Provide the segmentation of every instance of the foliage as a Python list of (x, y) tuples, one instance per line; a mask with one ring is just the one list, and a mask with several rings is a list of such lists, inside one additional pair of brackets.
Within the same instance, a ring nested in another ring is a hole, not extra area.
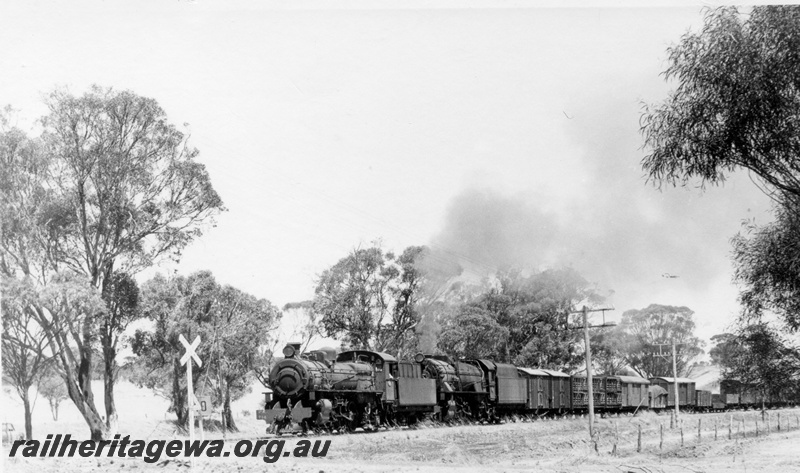
[(301, 353), (306, 351), (313, 341), (322, 335), (319, 319), (319, 314), (314, 311), (313, 302), (309, 300), (297, 303), (287, 303), (283, 308), (284, 313), (291, 311), (297, 312), (299, 316), (298, 324), (295, 328), (290, 337), (299, 337), (301, 346), (300, 351)]
[(188, 416), (185, 369), (179, 361), (185, 350), (178, 337), (182, 334), (191, 343), (197, 335), (201, 337), (201, 342), (196, 352), (201, 359), (207, 361), (201, 367), (193, 366), (193, 385), (197, 387), (202, 376), (207, 376), (210, 343), (210, 311), (213, 304), (213, 293), (216, 283), (210, 273), (196, 273), (186, 278), (179, 276), (167, 278), (160, 274), (145, 282), (141, 289), (141, 313), (153, 323), (152, 330), (139, 329), (135, 333), (130, 345), (137, 356), (136, 364), (143, 368), (132, 369), (131, 381), (140, 386), (152, 389), (159, 395), (171, 401), (170, 410), (176, 413), (179, 423), (185, 423)]
[(483, 308), (474, 306), (463, 306), (450, 317), (446, 318), (443, 322), (441, 335), (439, 339), (439, 348), (456, 359), (461, 358), (491, 358), (500, 351), (509, 335), (509, 330), (505, 327), (501, 326), (489, 311)]
[(116, 382), (118, 370), (116, 358), (122, 334), (129, 324), (139, 317), (139, 291), (136, 281), (127, 273), (115, 272), (104, 282), (102, 296), (107, 308), (106, 315), (100, 322), (100, 344), (102, 348), (104, 391), (104, 401), (107, 419), (116, 418), (116, 407), (113, 392), (113, 387)]
[(390, 352), (399, 355), (408, 354), (414, 345), (414, 329), (420, 317), (417, 307), (423, 275), (415, 264), (420, 255), (426, 250), (422, 247), (409, 247), (398, 258), (376, 246), (369, 248), (356, 250), (322, 273), (317, 284), (313, 303), (314, 311), (322, 316), (320, 321), (327, 337), (343, 337), (346, 344), (352, 347), (364, 348)]
[(708, 12), (701, 32), (684, 34), (679, 44), (669, 49), (669, 65), (664, 74), (666, 80), (677, 80), (677, 87), (662, 104), (645, 110), (643, 117), (643, 134), (652, 152), (643, 161), (644, 168), (653, 180), (669, 183), (686, 183), (690, 178), (699, 177), (703, 182), (718, 183), (724, 180), (726, 173), (742, 168), (751, 171), (768, 186), (768, 191), (790, 200), (800, 197), (800, 162), (796, 158), (800, 152), (800, 11), (797, 6), (758, 6), (751, 9), (746, 16), (733, 7), (715, 9)]
[(597, 370), (596, 373), (609, 375), (616, 374), (624, 374), (628, 372), (628, 361), (623, 350), (629, 340), (629, 335), (615, 327), (610, 329), (590, 329), (590, 337), (593, 368)]
[(386, 350), (401, 357), (410, 355), (417, 351), (417, 341), (416, 328), (422, 317), (420, 307), (425, 307), (429, 304), (429, 300), (422, 289), (426, 282), (427, 274), (419, 267), (418, 263), (428, 249), (422, 246), (412, 246), (405, 249), (396, 261), (400, 273), (392, 289), (392, 298), (393, 302), (391, 322), (389, 326), (391, 336), (385, 346)]
[(688, 376), (692, 366), (691, 362), (699, 355), (703, 353), (704, 342), (694, 335), (695, 324), (693, 318), (694, 313), (690, 308), (652, 304), (641, 310), (629, 310), (623, 313), (621, 322), (616, 329), (621, 333), (621, 352), (629, 366), (639, 375), (646, 378), (657, 376), (673, 376), (671, 344), (676, 343), (676, 353), (677, 377)]
[(29, 292), (30, 288), (10, 278), (3, 278), (0, 303), (3, 324), (2, 339), (2, 365), (3, 379), (14, 387), (23, 403), (24, 409), (26, 439), (32, 439), (32, 427), (31, 416), (34, 403), (30, 396), (30, 388), (36, 385), (44, 374), (49, 357), (46, 352), (47, 342), (45, 333), (36, 327), (33, 313), (28, 307)]
[(90, 277), (95, 285), (114, 271), (133, 271), (151, 266), (161, 256), (179, 256), (182, 249), (202, 232), (202, 226), (222, 209), (222, 202), (212, 186), (204, 166), (194, 160), (199, 152), (187, 144), (186, 137), (167, 121), (165, 114), (155, 100), (139, 96), (129, 91), (116, 91), (95, 86), (80, 98), (62, 91), (52, 92), (47, 101), (50, 112), (43, 120), (45, 151), (52, 157), (53, 177), (46, 182), (58, 191), (52, 202), (63, 219), (50, 229), (56, 233), (53, 252), (68, 265)]
[(262, 352), (257, 348), (268, 344), (270, 332), (278, 327), (280, 313), (271, 303), (264, 299), (259, 299), (230, 286), (217, 288), (217, 316), (214, 321), (214, 338), (211, 342), (211, 369), (216, 375), (215, 393), (223, 408), (223, 428), (236, 429), (231, 408), (231, 402), (241, 397), (244, 393), (248, 392), (254, 366)]
[(685, 184), (692, 178), (700, 178), (702, 183), (721, 183), (729, 172), (744, 170), (756, 178), (763, 191), (775, 200), (775, 222), (761, 227), (750, 224), (745, 233), (734, 238), (734, 257), (737, 281), (744, 286), (740, 296), (744, 310), (742, 322), (753, 322), (766, 310), (778, 312), (792, 331), (800, 328), (798, 279), (800, 198), (800, 92), (800, 6), (755, 6), (744, 15), (732, 6), (708, 11), (702, 31), (684, 35), (679, 44), (669, 49), (669, 65), (664, 74), (667, 80), (677, 80), (677, 87), (662, 104), (646, 108), (642, 120), (646, 145), (653, 151), (641, 163), (650, 178), (657, 183)]
[[(40, 138), (30, 139), (21, 130), (5, 127), (0, 137), (3, 164), (0, 176), (4, 200), (4, 268), (6, 273), (19, 272), (30, 274), (44, 266), (62, 265), (86, 275), (97, 288), (114, 271), (135, 271), (149, 266), (163, 256), (178, 256), (183, 248), (202, 233), (202, 229), (224, 206), (212, 186), (203, 165), (196, 162), (197, 150), (189, 146), (185, 136), (166, 120), (164, 112), (153, 99), (138, 96), (128, 91), (116, 91), (95, 86), (83, 96), (77, 97), (62, 91), (53, 92), (46, 100), (50, 113), (42, 119), (43, 132)], [(24, 247), (23, 241), (35, 243)]]
[(58, 412), (61, 401), (68, 399), (68, 395), (65, 384), (63, 379), (54, 368), (53, 364), (49, 363), (37, 385), (37, 391), (48, 401), (54, 422), (58, 420)]
[(449, 315), (442, 318), (442, 332), (439, 339), (439, 349), (453, 356), (467, 356), (465, 353), (483, 351), (478, 355), (524, 366), (536, 366), (550, 368), (564, 368), (576, 364), (574, 347), (578, 334), (567, 328), (569, 312), (582, 300), (596, 300), (593, 288), (573, 269), (552, 269), (526, 276), (521, 271), (508, 271), (499, 274), (497, 287), (490, 289), (472, 301), (464, 303)]
[(729, 366), (736, 350), (740, 347), (736, 335), (729, 333), (724, 333), (712, 336), (711, 341), (714, 345), (709, 351), (710, 358), (712, 363), (718, 366)]
[(763, 226), (748, 225), (744, 234), (740, 233), (733, 240), (734, 279), (741, 287), (739, 298), (743, 309), (743, 320), (749, 322), (756, 321), (766, 312), (776, 313), (783, 320), (789, 329), (795, 331), (800, 329), (800, 209), (788, 209), (784, 207), (776, 207), (776, 221)]
[(177, 414), (179, 423), (185, 423), (188, 415), (187, 391), (185, 383), (185, 368), (179, 361), (186, 350), (178, 339), (182, 333), (190, 343), (197, 335), (202, 339), (196, 354), (203, 360), (203, 366), (193, 368), (193, 384), (196, 391), (204, 392), (207, 386), (211, 387), (214, 405), (223, 405), (223, 426), (235, 430), (229, 403), (245, 393), (262, 348), (270, 343), (270, 331), (274, 329), (280, 317), (279, 311), (266, 300), (257, 298), (232, 287), (219, 285), (209, 271), (200, 271), (187, 277), (177, 276), (168, 279), (159, 274), (142, 286), (142, 312), (153, 324), (152, 330), (137, 330), (132, 345), (139, 366), (132, 370), (131, 380), (137, 384), (151, 388), (171, 401), (170, 410)]
[(761, 322), (742, 327), (731, 341), (729, 355), (722, 364), (722, 377), (736, 379), (746, 384), (755, 385), (761, 390), (762, 394), (776, 398), (785, 398), (786, 394), (800, 392), (800, 350), (786, 342), (778, 332), (765, 323)]
[[(322, 274), (315, 291), (314, 309), (322, 315), (321, 323), (327, 336), (332, 337), (344, 336), (347, 342), (354, 347), (381, 350), (384, 343), (381, 336), (384, 329), (384, 321), (389, 315), (390, 293), (389, 284), (397, 275), (397, 268), (386, 268), (387, 258), (380, 248), (375, 247), (367, 249), (357, 249)], [(393, 256), (389, 254), (387, 259), (392, 260)]]
[[(153, 99), (141, 97), (131, 92), (95, 87), (80, 97), (60, 90), (52, 93), (45, 99), (49, 112), (41, 121), (42, 135), (32, 139), (20, 130), (9, 126), (7, 118), (0, 120), (0, 269), (7, 277), (30, 278), (41, 292), (60, 274), (71, 272), (81, 274), (110, 301), (106, 284), (112, 284), (114, 273), (133, 273), (165, 257), (179, 258), (181, 252), (223, 208), (221, 200), (212, 187), (203, 165), (196, 162), (197, 150), (188, 145), (186, 137), (167, 121), (164, 112)], [(81, 385), (69, 395), (84, 415), (95, 439), (115, 430), (116, 416), (113, 401), (113, 378), (106, 382), (108, 416), (106, 428), (98, 428), (93, 394), (89, 385)], [(90, 316), (106, 332), (99, 340), (103, 345), (107, 372), (113, 372), (115, 341), (122, 330), (118, 313), (112, 310), (98, 310)], [(93, 360), (88, 346), (63, 358), (62, 371), (71, 372), (77, 364), (85, 379), (92, 369)], [(61, 325), (48, 325), (42, 314), (37, 319), (47, 333), (53, 352), (64, 348), (54, 345)], [(81, 328), (87, 339), (97, 336), (98, 326)]]
[(98, 342), (97, 321), (103, 317), (105, 306), (98, 291), (83, 276), (68, 272), (55, 274), (43, 288), (29, 278), (20, 279), (11, 277), (3, 277), (4, 303), (14, 304), (7, 312), (16, 311), (31, 321), (25, 325), (29, 337), (41, 328), (41, 333), (46, 341), (45, 353), (54, 359), (59, 373), (63, 378), (70, 398), (88, 423), (93, 439), (100, 439), (104, 430), (101, 417), (95, 407), (91, 382), (91, 363), (95, 352), (93, 348)]

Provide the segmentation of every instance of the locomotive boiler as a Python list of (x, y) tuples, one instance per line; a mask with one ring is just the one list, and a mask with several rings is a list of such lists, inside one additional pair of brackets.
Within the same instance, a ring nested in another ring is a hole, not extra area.
[(342, 429), (351, 430), (359, 427), (376, 428), (381, 421), (378, 403), (383, 395), (384, 378), (375, 360), (353, 356), (348, 359), (345, 352), (336, 359), (334, 350), (328, 349), (316, 350), (303, 355), (299, 353), (299, 344), (289, 344), (283, 349), (284, 359), (275, 364), (270, 373), (269, 385), (273, 392), (266, 394), (265, 409), (257, 411), (257, 418), (277, 426), (277, 432), (295, 421), (305, 430), (312, 428)]
[(436, 383), (436, 390), (439, 409), (435, 412), (441, 420), (449, 421), (458, 417), (480, 419), (488, 419), (494, 414), (487, 403), (488, 397), (487, 385), (484, 374), (480, 368), (464, 361), (454, 361), (446, 356), (416, 354), (415, 361), (422, 366), (423, 377), (434, 379)]

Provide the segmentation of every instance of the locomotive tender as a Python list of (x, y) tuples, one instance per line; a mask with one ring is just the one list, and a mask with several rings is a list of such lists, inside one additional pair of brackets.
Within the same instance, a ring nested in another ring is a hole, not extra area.
[[(284, 349), (284, 359), (275, 364), (270, 374), (271, 393), (266, 393), (265, 409), (257, 411), (257, 418), (265, 420), (277, 433), (295, 422), (303, 429), (349, 431), (359, 428), (374, 430), (381, 426), (411, 425), (425, 418), (447, 421), (465, 420), (497, 423), (502, 416), (517, 415), (543, 416), (585, 412), (588, 408), (588, 389), (586, 375), (569, 375), (556, 371), (515, 366), (484, 359), (451, 360), (448, 356), (417, 354), (413, 360), (398, 360), (389, 354), (365, 350), (352, 350), (336, 354), (331, 348), (299, 354), (300, 344), (289, 344)], [(674, 379), (666, 377), (643, 378), (632, 376), (593, 376), (593, 399), (596, 412), (635, 412), (642, 409), (673, 409), (675, 404)], [(723, 381), (720, 396), (696, 389), (694, 380), (678, 377), (678, 401), (680, 409), (701, 411), (725, 408), (727, 404), (739, 407), (755, 407), (743, 403), (742, 386)]]

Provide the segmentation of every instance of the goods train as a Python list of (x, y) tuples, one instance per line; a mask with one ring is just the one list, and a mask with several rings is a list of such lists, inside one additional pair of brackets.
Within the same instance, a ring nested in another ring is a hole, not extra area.
[[(389, 354), (364, 350), (347, 351), (337, 354), (331, 348), (299, 354), (299, 344), (288, 344), (283, 351), (285, 358), (277, 363), (270, 372), (270, 393), (266, 393), (265, 409), (257, 411), (257, 418), (265, 420), (276, 433), (295, 423), (304, 430), (351, 431), (355, 429), (374, 430), (381, 426), (411, 425), (426, 418), (447, 422), (460, 421), (498, 422), (503, 416), (520, 415), (547, 416), (582, 413), (588, 411), (588, 383), (585, 375), (568, 375), (558, 371), (521, 367), (485, 359), (452, 360), (446, 356), (417, 354), (413, 360), (398, 360)], [(592, 376), (594, 410), (601, 413), (635, 412), (644, 409), (674, 409), (676, 400), (673, 377), (642, 378), (633, 376)], [(685, 378), (677, 378), (679, 409), (701, 411), (760, 406), (762, 400), (743, 384), (723, 379), (719, 395), (696, 389), (695, 381)]]

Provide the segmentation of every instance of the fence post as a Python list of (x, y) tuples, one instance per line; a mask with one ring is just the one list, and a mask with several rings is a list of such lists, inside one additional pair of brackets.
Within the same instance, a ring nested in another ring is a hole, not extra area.
[(618, 425), (616, 421), (614, 423), (614, 442), (611, 453), (613, 457), (617, 455), (618, 439), (619, 441), (618, 430)]
[(746, 431), (745, 418), (743, 413), (741, 420), (742, 430), (742, 437), (745, 438), (746, 438)]
[(680, 427), (681, 446), (682, 448), (684, 445), (684, 435), (683, 424), (683, 420), (680, 420), (680, 424), (679, 429)]
[(641, 452), (642, 436), (642, 427), (640, 423), (638, 426), (637, 451), (639, 453)]
[(770, 433), (771, 427), (770, 422), (771, 424), (771, 415), (768, 411), (767, 415), (766, 424), (766, 434), (769, 435)]
[(698, 443), (701, 443), (701, 425), (702, 419), (700, 418), (698, 418)]
[(757, 417), (755, 419), (755, 436), (758, 437), (759, 435), (759, 425)]
[(778, 412), (777, 415), (777, 431), (781, 432), (781, 421), (780, 412)]
[(715, 417), (714, 422), (714, 440), (716, 441), (718, 438), (718, 421)]
[(728, 430), (728, 440), (731, 440), (732, 438), (732, 430), (733, 416), (731, 413), (730, 418), (730, 420)]
[(662, 450), (663, 450), (663, 423), (664, 422), (660, 423), (660, 440), (659, 449)]

